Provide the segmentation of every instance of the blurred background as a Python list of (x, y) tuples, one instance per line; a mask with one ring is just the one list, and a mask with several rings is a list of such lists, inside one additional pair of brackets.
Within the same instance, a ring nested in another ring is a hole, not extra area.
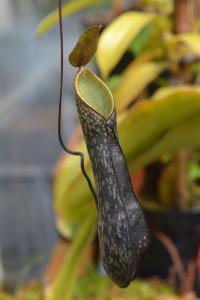
[[(57, 6), (57, 1), (29, 0), (0, 0), (0, 117), (0, 200), (0, 245), (2, 261), (1, 266), (3, 275), (12, 285), (32, 277), (40, 278), (55, 244), (58, 238), (58, 234), (55, 227), (55, 217), (52, 210), (52, 176), (54, 167), (62, 151), (57, 139), (57, 115), (59, 94), (60, 66), (59, 32), (57, 27), (41, 39), (36, 36), (36, 28), (40, 21)], [(72, 83), (74, 75), (74, 70), (67, 62), (67, 57), (83, 28), (83, 13), (77, 11), (77, 14), (70, 17), (65, 24), (65, 63), (66, 77), (64, 84), (65, 102), (63, 106), (63, 137), (66, 141), (71, 135), (76, 121), (76, 116), (74, 104)], [(85, 9), (84, 14), (89, 10)]]
[[(200, 2), (196, 0), (139, 0), (135, 1), (89, 0), (63, 1), (66, 6), (64, 14), (64, 70), (63, 139), (70, 143), (73, 148), (86, 151), (78, 123), (74, 102), (73, 81), (75, 70), (69, 65), (67, 57), (85, 27), (101, 23), (103, 27), (96, 58), (90, 65), (107, 83), (114, 94), (119, 120), (119, 137), (126, 156), (133, 184), (144, 208), (152, 231), (152, 244), (139, 273), (140, 280), (124, 293), (114, 287), (105, 275), (94, 229), (96, 225), (96, 211), (92, 198), (81, 174), (78, 160), (63, 154), (57, 138), (57, 116), (60, 80), (59, 33), (55, 15), (53, 24), (48, 17), (44, 23), (39, 22), (57, 7), (57, 1), (47, 0), (0, 0), (0, 280), (2, 288), (0, 299), (46, 299), (50, 300), (91, 299), (190, 299), (196, 299), (200, 294), (200, 142), (199, 136), (200, 128), (199, 114), (200, 110), (200, 22)], [(89, 215), (92, 219), (87, 233), (81, 232)], [(86, 168), (91, 176), (91, 167), (86, 153)], [(116, 19), (118, 23), (116, 29), (112, 24)], [(123, 52), (119, 49), (121, 44), (125, 45)], [(105, 56), (110, 50), (111, 56)], [(127, 11), (134, 14), (127, 16)]]
[[(40, 39), (35, 34), (37, 25), (42, 18), (56, 6), (56, 1), (41, 1), (1, 0), (0, 5), (0, 117), (0, 207), (0, 243), (3, 273), (13, 284), (30, 276), (41, 276), (42, 272), (54, 245), (57, 239), (54, 216), (52, 210), (52, 198), (51, 185), (53, 168), (61, 152), (57, 137), (57, 114), (59, 83), (59, 48), (58, 29), (53, 30), (50, 34)], [(72, 70), (67, 65), (67, 80), (65, 86), (65, 99), (67, 104), (63, 112), (65, 116), (64, 120), (63, 133), (65, 140), (70, 136), (75, 122), (75, 116), (72, 95), (71, 80), (73, 76)], [(68, 25), (71, 29), (66, 31), (66, 52), (74, 43), (81, 29), (80, 16), (70, 19)]]

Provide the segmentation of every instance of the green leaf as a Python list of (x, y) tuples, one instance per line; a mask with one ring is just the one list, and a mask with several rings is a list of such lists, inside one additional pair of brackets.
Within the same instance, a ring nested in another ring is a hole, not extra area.
[(121, 75), (119, 74), (115, 75), (112, 75), (111, 78), (110, 76), (107, 82), (106, 83), (111, 91), (113, 92), (115, 88), (116, 88), (119, 83)]
[(79, 228), (71, 247), (69, 255), (67, 255), (65, 260), (61, 268), (52, 285), (48, 288), (46, 298), (44, 299), (51, 300), (72, 300), (73, 298), (74, 289), (76, 281), (78, 268), (83, 252), (85, 251), (92, 239), (95, 227), (95, 223), (96, 217), (94, 214), (90, 213), (86, 217), (83, 223)]
[(99, 37), (99, 34), (102, 27), (101, 25), (97, 26), (96, 26), (88, 28), (80, 37), (75, 47), (69, 56), (69, 60), (71, 65), (75, 67), (80, 67), (86, 65), (92, 58), (96, 51)]
[(117, 64), (120, 60), (123, 55), (128, 48), (131, 42), (144, 27), (154, 19), (154, 16), (150, 14), (133, 11), (131, 12), (127, 12), (114, 19), (114, 21), (109, 24), (103, 32), (100, 37), (97, 52), (97, 62), (101, 72), (104, 78), (107, 78), (109, 74), (112, 70)]
[(146, 26), (136, 37), (130, 46), (130, 51), (136, 56), (137, 56), (143, 51), (150, 46), (150, 39), (151, 33), (153, 30), (152, 26)]
[[(72, 0), (64, 5), (63, 4), (62, 15), (63, 17), (67, 17), (77, 12), (90, 6), (92, 6), (109, 0)], [(59, 19), (59, 17), (58, 10), (55, 10), (41, 21), (36, 30), (36, 35), (41, 36), (45, 34), (47, 32), (54, 26), (56, 25)]]
[(119, 82), (117, 86), (113, 92), (117, 110), (120, 111), (126, 107), (136, 98), (137, 98), (147, 85), (152, 81), (166, 68), (166, 64), (162, 63), (148, 62), (141, 63), (137, 63), (137, 61), (133, 61), (124, 71), (121, 75)]

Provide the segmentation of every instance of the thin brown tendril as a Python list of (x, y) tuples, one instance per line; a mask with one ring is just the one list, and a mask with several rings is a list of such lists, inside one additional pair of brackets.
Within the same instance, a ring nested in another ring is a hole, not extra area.
[(62, 0), (58, 0), (59, 12), (59, 22), (60, 42), (60, 89), (59, 100), (58, 119), (58, 136), (59, 142), (64, 151), (71, 155), (79, 156), (80, 160), (81, 170), (84, 176), (93, 195), (96, 202), (97, 204), (97, 196), (90, 179), (85, 170), (84, 163), (84, 155), (82, 152), (74, 151), (71, 150), (66, 147), (64, 142), (63, 141), (61, 132), (62, 114), (62, 105), (63, 85), (63, 33), (62, 14)]

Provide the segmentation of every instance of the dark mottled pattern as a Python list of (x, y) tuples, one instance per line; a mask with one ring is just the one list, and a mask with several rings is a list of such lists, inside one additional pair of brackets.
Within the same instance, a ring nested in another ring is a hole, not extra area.
[(132, 281), (139, 266), (144, 253), (149, 245), (150, 241), (149, 234), (144, 215), (142, 209), (139, 204), (133, 191), (125, 159), (117, 138), (115, 111), (107, 121), (100, 116), (77, 97), (76, 101), (78, 112), (91, 161), (97, 189), (98, 223), (98, 232), (101, 255), (102, 253), (104, 267), (107, 273), (118, 286), (125, 287)]

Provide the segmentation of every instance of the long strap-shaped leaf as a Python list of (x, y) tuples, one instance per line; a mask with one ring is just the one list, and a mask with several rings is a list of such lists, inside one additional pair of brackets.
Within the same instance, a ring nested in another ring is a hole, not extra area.
[(97, 62), (100, 69), (101, 73), (104, 78), (107, 78), (110, 73), (119, 62), (125, 52), (132, 41), (142, 29), (154, 19), (154, 16), (150, 14), (133, 11), (131, 11), (123, 14), (113, 20), (106, 28), (103, 32), (100, 38), (97, 53)]
[[(65, 4), (63, 7), (62, 16), (65, 17), (72, 15), (74, 13), (90, 6), (96, 5), (96, 4), (104, 2), (109, 0), (71, 0), (70, 2)], [(56, 10), (54, 11), (41, 21), (36, 30), (36, 34), (39, 36), (41, 36), (45, 34), (47, 32), (54, 26), (56, 25), (56, 24), (59, 20), (58, 10)]]
[(57, 276), (52, 286), (47, 291), (47, 295), (46, 300), (69, 300), (73, 299), (74, 286), (76, 281), (78, 268), (82, 254), (85, 251), (91, 240), (94, 232), (91, 228), (95, 229), (95, 223), (96, 217), (93, 213), (87, 216), (87, 217), (79, 228), (77, 233), (71, 246), (69, 255), (67, 255), (62, 267)]

